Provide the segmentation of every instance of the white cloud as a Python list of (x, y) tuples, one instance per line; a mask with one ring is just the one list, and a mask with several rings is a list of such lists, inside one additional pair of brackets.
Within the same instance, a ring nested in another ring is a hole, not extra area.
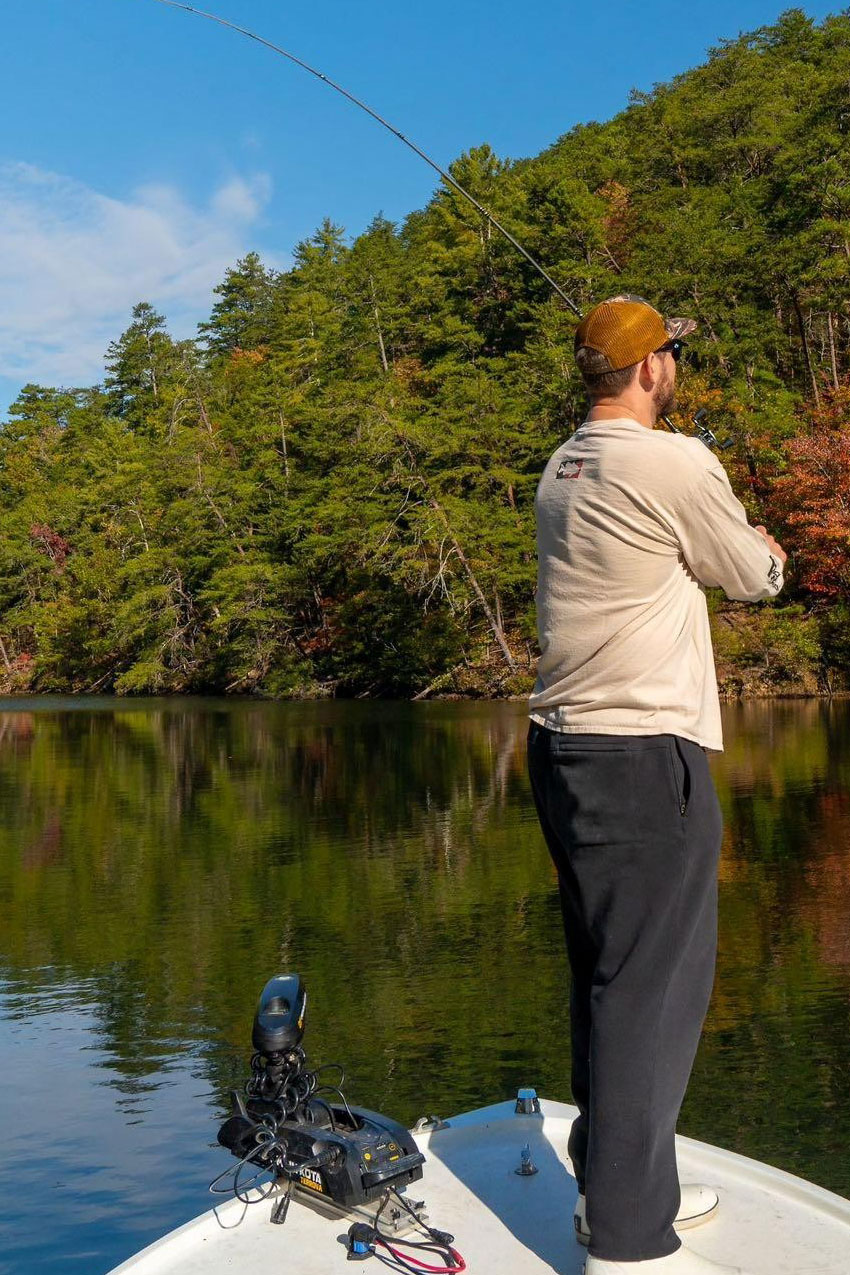
[(256, 219), (269, 199), (271, 192), (270, 180), (266, 175), (262, 175), (253, 179), (250, 183), (240, 178), (233, 179), (217, 191), (213, 200), (213, 208), (225, 219), (252, 221)]
[(5, 383), (34, 381), (50, 385), (82, 385), (102, 380), (105, 349), (128, 325), (133, 304), (147, 300), (165, 315), (173, 336), (193, 336), (196, 322), (209, 314), (213, 289), (230, 266), (251, 247), (250, 233), (269, 201), (272, 187), (266, 174), (232, 178), (215, 191), (206, 207), (193, 206), (178, 189), (163, 184), (139, 188), (127, 201), (109, 197), (75, 180), (22, 163), (0, 165), (0, 378)]

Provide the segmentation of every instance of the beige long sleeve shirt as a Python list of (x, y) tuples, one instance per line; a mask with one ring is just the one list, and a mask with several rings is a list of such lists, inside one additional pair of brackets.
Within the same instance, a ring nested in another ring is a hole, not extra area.
[(696, 742), (711, 751), (723, 751), (720, 713), (704, 586), (721, 586), (730, 598), (755, 601), (776, 595), (783, 585), (782, 564), (748, 520), (717, 457), (697, 439), (650, 430), (632, 419), (585, 422), (548, 462), (537, 490), (538, 569), (537, 612), (541, 656), (530, 710), (533, 721), (563, 732), (635, 735), (673, 733)]

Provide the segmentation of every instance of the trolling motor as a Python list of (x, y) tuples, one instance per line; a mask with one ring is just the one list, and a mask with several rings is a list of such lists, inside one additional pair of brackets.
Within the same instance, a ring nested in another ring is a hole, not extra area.
[[(231, 1092), (233, 1113), (220, 1128), (217, 1141), (239, 1158), (239, 1165), (218, 1177), (210, 1188), (219, 1193), (218, 1182), (232, 1175), (232, 1191), (242, 1199), (247, 1188), (264, 1175), (271, 1174), (275, 1183), (287, 1189), (271, 1218), (283, 1222), (292, 1190), (356, 1217), (358, 1208), (421, 1178), (424, 1158), (407, 1129), (384, 1115), (349, 1105), (342, 1091), (344, 1070), (334, 1062), (311, 1070), (303, 1046), (307, 994), (299, 974), (272, 977), (262, 991), (253, 1024), (251, 1074), (243, 1093)], [(341, 1072), (338, 1084), (322, 1082), (319, 1075), (330, 1067)], [(256, 1170), (247, 1184), (238, 1177), (245, 1165)]]

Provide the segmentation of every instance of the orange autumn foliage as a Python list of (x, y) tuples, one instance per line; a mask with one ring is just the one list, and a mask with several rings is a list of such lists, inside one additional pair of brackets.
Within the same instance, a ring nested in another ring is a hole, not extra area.
[(597, 192), (608, 208), (603, 220), (606, 248), (621, 269), (628, 260), (635, 233), (636, 216), (631, 204), (630, 194), (628, 190), (621, 182), (612, 179), (605, 183)]

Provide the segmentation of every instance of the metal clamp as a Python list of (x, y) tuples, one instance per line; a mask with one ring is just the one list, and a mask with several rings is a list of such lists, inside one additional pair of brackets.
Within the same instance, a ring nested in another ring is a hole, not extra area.
[(421, 1116), (412, 1127), (411, 1131), (413, 1134), (428, 1131), (433, 1132), (449, 1127), (449, 1122), (443, 1120), (438, 1116), (433, 1114)]

